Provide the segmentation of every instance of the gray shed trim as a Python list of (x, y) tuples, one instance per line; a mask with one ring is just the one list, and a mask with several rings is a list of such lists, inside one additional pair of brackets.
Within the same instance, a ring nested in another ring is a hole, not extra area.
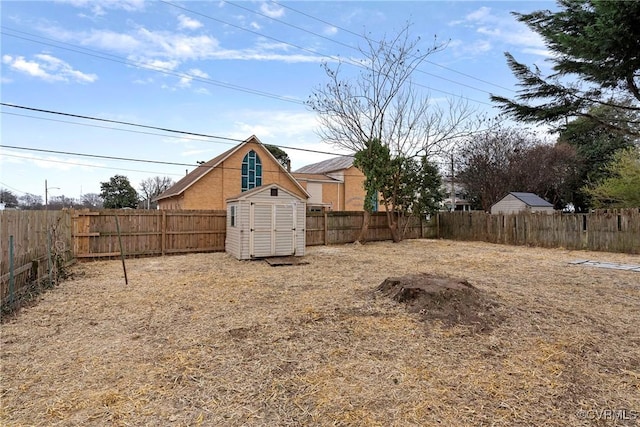
[(242, 193), (227, 200), (227, 234), (225, 246), (226, 252), (241, 260), (248, 259), (278, 256), (303, 256), (305, 252), (306, 240), (306, 200), (276, 184), (267, 184)]

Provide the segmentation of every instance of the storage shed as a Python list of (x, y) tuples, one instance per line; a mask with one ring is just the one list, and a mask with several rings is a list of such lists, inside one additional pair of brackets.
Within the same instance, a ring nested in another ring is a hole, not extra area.
[(280, 256), (303, 256), (305, 252), (306, 237), (305, 233), (306, 217), (306, 200), (277, 184), (268, 184), (253, 189), (227, 199), (227, 221), (225, 251), (240, 260)]
[(539, 212), (554, 213), (554, 206), (550, 203), (533, 193), (519, 192), (511, 192), (491, 207), (491, 214), (510, 214), (522, 212)]

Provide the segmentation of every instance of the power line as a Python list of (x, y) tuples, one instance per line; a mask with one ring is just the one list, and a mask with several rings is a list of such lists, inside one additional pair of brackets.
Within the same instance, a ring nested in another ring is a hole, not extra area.
[[(177, 72), (163, 67), (153, 66), (102, 52), (22, 31), (4, 26), (7, 30), (54, 42), (55, 44), (32, 39), (1, 31), (0, 34), (81, 54), (97, 58), (153, 71), (182, 78), (186, 78), (211, 85), (292, 103), (303, 105), (306, 104), (302, 101), (283, 96), (227, 83), (186, 73)], [(366, 68), (363, 64), (333, 56), (321, 54), (315, 51), (248, 29), (172, 3), (164, 0), (158, 0), (168, 5), (199, 16), (266, 38), (276, 41), (310, 53), (315, 56), (323, 57), (336, 62), (343, 62), (361, 68)], [(463, 98), (475, 103), (493, 107), (493, 104), (475, 99), (466, 97), (450, 92), (417, 83), (413, 83), (417, 86), (457, 98)], [(476, 90), (489, 93), (481, 89), (443, 77), (420, 70), (417, 71)], [(59, 46), (62, 44), (70, 47)], [(314, 33), (320, 37), (325, 37)]]
[[(360, 38), (364, 38), (364, 36), (345, 28), (319, 18), (310, 14), (303, 12), (283, 3), (279, 3), (277, 0), (272, 0), (271, 2), (282, 7), (304, 16), (308, 17), (317, 21), (336, 28), (340, 30)], [(463, 76), (492, 86), (512, 92), (516, 92), (514, 89), (505, 87), (474, 76), (429, 60), (425, 60), (425, 62)], [(436, 76), (437, 77), (445, 79), (444, 77)]]
[[(359, 52), (359, 49), (355, 47), (331, 38), (322, 35), (293, 24), (287, 22), (283, 20), (272, 17), (254, 10), (226, 0), (222, 0), (227, 4), (248, 11), (252, 13), (293, 28), (298, 30), (329, 41)], [(491, 95), (492, 93), (490, 92), (465, 83), (463, 83), (419, 69), (416, 69), (417, 72), (427, 75), (462, 86)], [(338, 28), (337, 26), (331, 24), (327, 24), (335, 27)], [(359, 37), (364, 38), (361, 34)]]
[[(182, 78), (187, 78), (207, 84), (256, 95), (302, 105), (305, 102), (284, 96), (219, 81), (212, 79), (186, 73), (177, 72), (170, 69), (158, 66), (150, 65), (94, 50), (49, 38), (10, 28), (4, 26), (3, 28), (7, 30), (56, 43), (57, 44), (32, 39), (1, 31), (3, 35), (53, 47), (101, 59), (132, 66), (143, 69), (159, 72), (164, 74)], [(64, 45), (71, 47), (59, 46)]]
[[(237, 29), (275, 41), (279, 43), (285, 44), (310, 53), (315, 56), (319, 56), (327, 58), (333, 61), (341, 62), (362, 68), (368, 69), (366, 66), (356, 61), (352, 61), (343, 59), (333, 56), (318, 53), (318, 52), (290, 43), (277, 38), (230, 23), (226, 21), (175, 4), (164, 0), (158, 0), (162, 3), (210, 20), (225, 24)], [(423, 87), (429, 90), (438, 92), (458, 98), (463, 98), (476, 103), (493, 107), (494, 105), (490, 103), (466, 97), (438, 89), (418, 83), (413, 83), (417, 86)], [(468, 85), (462, 84), (475, 90), (481, 91), (489, 94), (491, 93)], [(457, 83), (455, 81), (444, 78), (442, 79)], [(432, 74), (431, 75), (440, 78), (439, 76)], [(423, 72), (426, 74), (430, 74), (430, 73)]]
[(187, 163), (171, 162), (142, 159), (130, 158), (122, 157), (91, 154), (72, 152), (44, 149), (30, 148), (7, 145), (0, 144), (0, 147), (5, 148), (41, 152), (48, 153), (69, 155), (102, 159), (113, 160), (117, 160), (147, 163), (159, 164), (177, 166), (198, 166), (197, 164)]
[[(89, 127), (133, 133), (146, 135), (159, 136), (166, 138), (171, 138), (185, 140), (183, 139), (203, 142), (203, 139), (194, 137), (170, 135), (158, 133), (141, 131), (120, 128), (108, 126), (102, 126), (94, 124), (69, 121), (28, 115), (8, 112), (4, 111), (0, 111), (1, 114), (9, 115), (33, 119), (42, 120), (75, 125)], [(233, 142), (216, 141), (216, 143), (223, 144), (234, 145)]]
[[(36, 108), (1, 102), (0, 105), (8, 107), (21, 109), (43, 113), (59, 115), (103, 122), (119, 124), (136, 127), (159, 130), (166, 132), (217, 139), (228, 141), (240, 142), (244, 142), (245, 140), (208, 134), (204, 134), (160, 127), (148, 125), (144, 125), (130, 122), (99, 118), (90, 116), (67, 113), (56, 111)], [(269, 144), (280, 148), (313, 153), (318, 154), (337, 155), (339, 156), (344, 154), (294, 147), (274, 144)]]
[(28, 193), (17, 189), (2, 182), (0, 182), (0, 185), (4, 185), (3, 186), (8, 188), (14, 191), (25, 194), (29, 194)]
[(58, 160), (37, 158), (27, 156), (23, 156), (3, 153), (3, 156), (10, 157), (28, 159), (28, 160), (64, 164), (95, 168), (123, 171), (136, 172), (152, 174), (169, 175), (180, 176), (184, 176), (184, 175), (172, 173), (147, 171), (131, 169), (111, 167), (104, 166), (100, 165), (88, 164)]

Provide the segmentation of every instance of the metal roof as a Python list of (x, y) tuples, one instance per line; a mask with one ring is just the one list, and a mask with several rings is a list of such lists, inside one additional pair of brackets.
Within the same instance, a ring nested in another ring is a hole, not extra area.
[(353, 164), (354, 158), (351, 156), (340, 156), (316, 163), (305, 166), (295, 171), (295, 173), (320, 174), (324, 174), (336, 171), (350, 168)]
[(553, 207), (553, 204), (550, 203), (533, 193), (521, 192), (510, 192), (509, 194), (517, 198), (529, 206), (538, 207)]

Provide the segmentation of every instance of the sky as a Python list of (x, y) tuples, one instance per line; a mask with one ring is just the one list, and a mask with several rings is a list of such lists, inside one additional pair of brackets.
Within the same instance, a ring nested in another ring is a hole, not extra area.
[[(284, 146), (294, 169), (346, 152), (319, 139), (317, 115), (305, 103), (312, 91), (328, 82), (321, 64), (339, 65), (345, 77), (355, 77), (360, 70), (344, 60), (358, 60), (365, 33), (372, 41), (395, 35), (409, 22), (411, 35), (426, 50), (436, 40), (447, 46), (429, 57), (415, 75), (417, 84), (435, 103), (463, 99), (480, 112), (493, 116), (499, 113), (488, 97), (492, 94), (514, 97), (518, 88), (503, 54), (509, 51), (519, 61), (545, 69), (549, 54), (541, 38), (515, 19), (511, 13), (555, 8), (555, 2), (511, 1), (192, 1), (92, 0), (10, 1), (1, 2), (0, 99), (4, 105), (0, 107), (0, 186), (19, 197), (28, 193), (45, 197), (45, 180), (49, 197), (81, 198), (83, 194), (100, 192), (100, 184), (117, 175), (125, 175), (137, 191), (142, 180), (162, 175), (178, 181), (200, 161), (206, 161), (255, 134), (263, 143)], [(78, 116), (149, 126), (143, 127), (82, 118)], [(199, 136), (160, 130), (156, 128), (188, 132)]]

